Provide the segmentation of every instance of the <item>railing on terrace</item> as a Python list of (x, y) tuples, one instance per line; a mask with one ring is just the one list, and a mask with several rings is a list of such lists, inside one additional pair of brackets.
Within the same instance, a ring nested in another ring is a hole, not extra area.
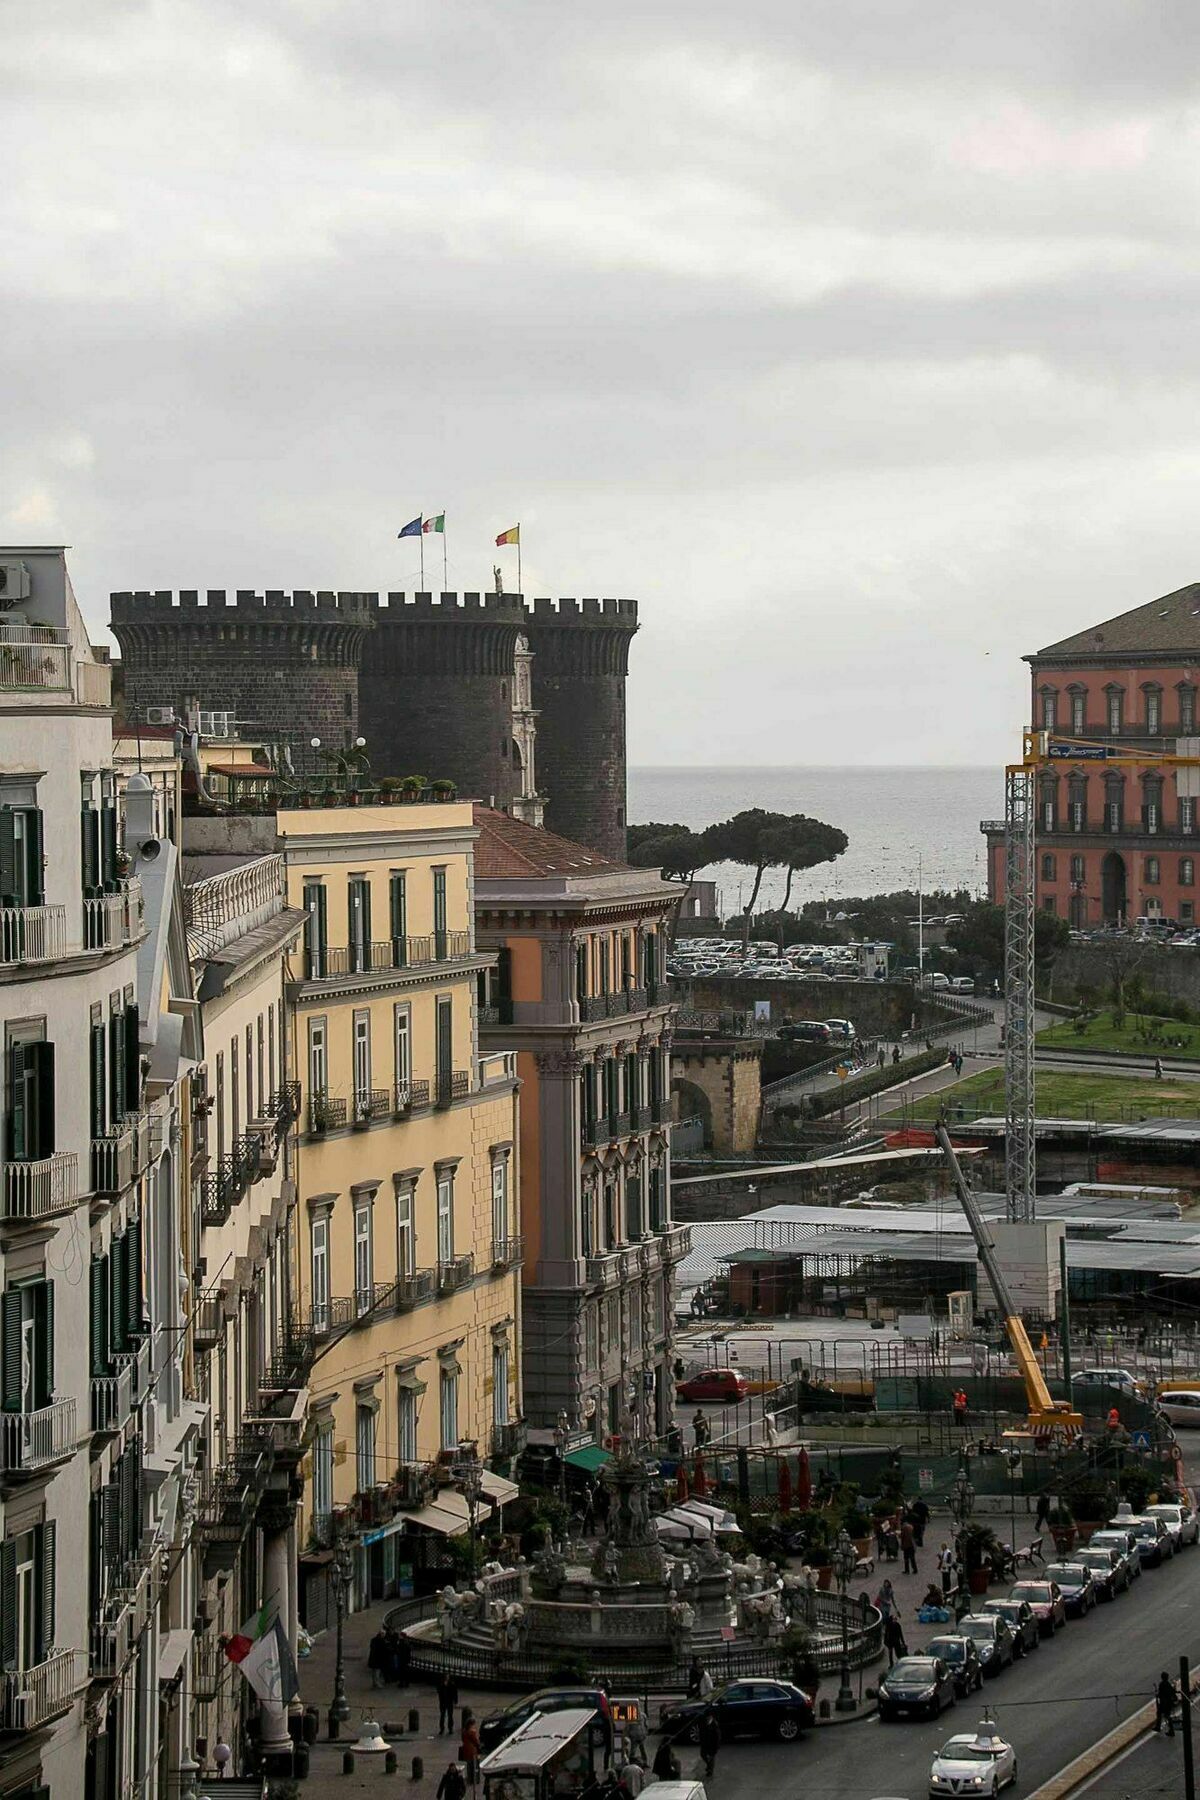
[(584, 1119), (581, 1125), (581, 1138), (584, 1146), (590, 1148), (598, 1147), (608, 1142), (611, 1135), (608, 1117)]
[(121, 1365), (114, 1374), (91, 1377), (91, 1428), (93, 1432), (106, 1434), (118, 1432), (129, 1417), (133, 1401), (133, 1367), (131, 1358), (118, 1358)]
[(324, 1091), (310, 1094), (308, 1102), (308, 1130), (311, 1135), (318, 1135), (328, 1130), (345, 1128), (347, 1121), (347, 1100)]
[(67, 953), (66, 907), (61, 904), (28, 906), (0, 906), (0, 965), (52, 962), (61, 958)]
[(437, 1267), (437, 1284), (440, 1291), (449, 1292), (470, 1282), (474, 1274), (474, 1256), (473, 1251), (444, 1260), (439, 1260)]
[(151, 1152), (151, 1135), (148, 1115), (134, 1113), (104, 1137), (91, 1139), (91, 1183), (93, 1191), (100, 1194), (120, 1194), (149, 1163)]
[(395, 1284), (395, 1303), (398, 1309), (410, 1307), (432, 1298), (436, 1291), (437, 1283), (437, 1271), (431, 1268), (416, 1270), (407, 1275), (399, 1277)]
[(23, 622), (7, 629), (0, 638), (0, 691), (71, 691), (72, 653), (67, 632), (61, 627), (27, 625)]
[(504, 1084), (516, 1078), (517, 1068), (516, 1051), (504, 1051), (481, 1056), (478, 1062), (478, 1083), (481, 1088)]
[(467, 1097), (470, 1092), (470, 1073), (465, 1070), (440, 1070), (437, 1075), (436, 1084), (435, 1102), (438, 1107), (448, 1107), (454, 1100)]
[(35, 1410), (0, 1414), (0, 1470), (9, 1475), (32, 1474), (72, 1454), (77, 1444), (75, 1397), (66, 1397)]
[(240, 935), (281, 912), (285, 902), (284, 860), (280, 854), (270, 854), (184, 888), (184, 918), (193, 952), (212, 954), (236, 935)]
[(73, 1649), (51, 1651), (45, 1660), (29, 1668), (3, 1673), (0, 1691), (0, 1721), (4, 1730), (10, 1732), (29, 1732), (40, 1728), (69, 1709), (84, 1679), (82, 1654)]
[(107, 709), (112, 704), (112, 669), (110, 664), (81, 659), (75, 662), (75, 697), (79, 705)]
[(513, 1236), (493, 1237), (491, 1258), (493, 1268), (506, 1268), (521, 1262), (524, 1254), (524, 1240), (522, 1235)]
[(310, 981), (343, 979), (359, 974), (380, 973), (423, 967), (438, 962), (463, 959), (471, 954), (470, 934), (466, 931), (417, 936), (406, 936), (345, 945), (313, 947), (306, 945), (304, 956), (304, 979)]
[(392, 1110), (392, 1095), (389, 1089), (355, 1091), (353, 1097), (351, 1121), (355, 1127), (362, 1127), (391, 1116)]
[(118, 948), (133, 942), (140, 930), (143, 912), (142, 886), (139, 878), (133, 877), (122, 882), (117, 892), (83, 899), (83, 948), (89, 951), (105, 951)]
[(32, 1161), (12, 1161), (5, 1165), (3, 1184), (3, 1216), (6, 1222), (27, 1221), (35, 1222), (74, 1207), (78, 1196), (78, 1158), (73, 1152), (57, 1152), (48, 1157)]
[(98, 1681), (113, 1681), (121, 1673), (132, 1652), (134, 1637), (134, 1609), (125, 1593), (113, 1592), (106, 1596), (98, 1618), (92, 1623), (90, 1637), (89, 1670), (92, 1679)]

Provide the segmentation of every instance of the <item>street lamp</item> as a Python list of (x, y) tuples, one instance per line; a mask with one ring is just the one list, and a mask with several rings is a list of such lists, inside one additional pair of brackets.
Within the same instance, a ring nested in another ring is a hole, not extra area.
[(347, 1594), (353, 1575), (353, 1562), (349, 1545), (339, 1537), (335, 1541), (330, 1573), (333, 1584), (336, 1613), (336, 1651), (333, 1698), (329, 1712), (329, 1738), (338, 1738), (340, 1725), (350, 1719), (350, 1708), (345, 1689), (343, 1633)]
[(468, 1510), (471, 1579), (474, 1581), (476, 1571), (477, 1515), (483, 1489), (483, 1467), (475, 1440), (467, 1440), (458, 1445), (458, 1457), (452, 1468), (454, 1478), (466, 1502)]
[(844, 1527), (839, 1533), (833, 1548), (833, 1560), (841, 1598), (841, 1617), (842, 1647), (839, 1691), (835, 1700), (835, 1711), (850, 1712), (856, 1710), (856, 1703), (850, 1680), (849, 1645), (848, 1629), (849, 1619), (848, 1589), (857, 1565), (857, 1549)]
[(976, 1492), (970, 1480), (965, 1460), (960, 1466), (952, 1484), (950, 1499), (952, 1511), (956, 1521), (956, 1539), (959, 1564), (965, 1574), (966, 1558), (963, 1537), (968, 1522), (972, 1514), (976, 1497)]
[(560, 1411), (557, 1416), (557, 1421), (554, 1430), (554, 1440), (558, 1454), (558, 1481), (560, 1502), (566, 1507), (566, 1485), (565, 1462), (567, 1446), (569, 1439), (569, 1420), (565, 1411)]

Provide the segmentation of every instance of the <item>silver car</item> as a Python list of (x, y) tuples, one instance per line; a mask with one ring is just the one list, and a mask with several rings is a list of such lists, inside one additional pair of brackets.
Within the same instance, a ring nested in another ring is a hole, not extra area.
[(1168, 1503), (1164, 1502), (1147, 1506), (1146, 1511), (1150, 1516), (1161, 1517), (1166, 1524), (1177, 1549), (1187, 1546), (1195, 1545), (1200, 1537), (1200, 1519), (1190, 1504), (1185, 1501)]

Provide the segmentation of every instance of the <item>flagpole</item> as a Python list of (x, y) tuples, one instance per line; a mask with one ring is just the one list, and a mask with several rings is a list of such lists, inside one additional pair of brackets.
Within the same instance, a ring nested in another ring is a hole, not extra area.
[(425, 582), (423, 550), (424, 532), (424, 515), (422, 514), (420, 538), (420, 588), (423, 593), (425, 590)]
[(520, 531), (520, 526), (518, 523), (517, 534), (518, 564), (518, 593), (523, 595), (523, 586), (521, 568), (521, 554)]
[(442, 529), (443, 543), (443, 591), (448, 591), (448, 573), (447, 550), (445, 521), (443, 516), (443, 525)]

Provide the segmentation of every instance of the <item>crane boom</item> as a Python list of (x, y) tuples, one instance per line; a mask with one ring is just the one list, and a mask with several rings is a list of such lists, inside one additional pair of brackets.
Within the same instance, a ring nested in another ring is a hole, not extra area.
[(1056, 1426), (1073, 1435), (1082, 1428), (1082, 1417), (1066, 1402), (1055, 1401), (1051, 1395), (1029, 1339), (1025, 1325), (1015, 1306), (1007, 1283), (1000, 1268), (994, 1245), (975, 1197), (966, 1180), (944, 1123), (936, 1126), (937, 1141), (948, 1163), (959, 1199), (975, 1240), (980, 1258), (1004, 1318), (1007, 1333), (1019, 1371), (1025, 1386), (1030, 1429), (1037, 1433)]

